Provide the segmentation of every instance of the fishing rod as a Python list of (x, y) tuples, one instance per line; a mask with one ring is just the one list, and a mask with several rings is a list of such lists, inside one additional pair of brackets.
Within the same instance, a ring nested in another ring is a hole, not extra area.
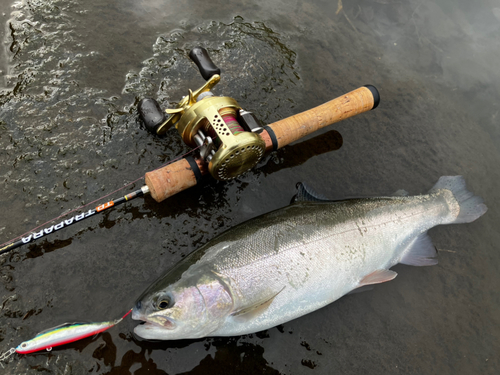
[[(26, 236), (19, 236), (22, 238), (10, 243), (0, 249), (0, 255), (10, 251), (25, 244), (31, 243), (33, 241), (83, 220), (103, 211), (149, 193), (148, 186), (143, 186), (142, 188), (117, 199), (109, 201), (98, 206), (93, 209), (90, 209), (79, 214), (75, 215), (56, 224), (38, 231), (34, 231)], [(52, 221), (59, 219), (68, 215), (69, 213), (60, 216)], [(35, 228), (39, 230), (39, 227)]]
[(62, 229), (68, 226), (135, 198), (149, 194), (156, 202), (160, 202), (180, 192), (196, 185), (208, 174), (215, 179), (225, 181), (233, 179), (253, 168), (265, 154), (282, 148), (320, 129), (340, 121), (376, 108), (381, 100), (378, 90), (373, 85), (366, 85), (314, 108), (270, 124), (263, 126), (253, 113), (245, 110), (233, 98), (226, 96), (215, 96), (212, 90), (221, 79), (221, 70), (213, 62), (205, 48), (196, 47), (188, 53), (191, 60), (195, 63), (206, 83), (194, 91), (188, 89), (188, 94), (181, 99), (175, 108), (162, 110), (156, 99), (146, 98), (141, 100), (138, 105), (139, 116), (148, 131), (161, 136), (174, 126), (185, 143), (196, 151), (186, 157), (181, 157), (166, 165), (145, 174), (145, 185), (138, 190), (117, 199), (108, 202), (40, 230), (42, 226), (66, 216), (75, 210), (60, 216), (5, 244), (0, 250), (2, 254)]

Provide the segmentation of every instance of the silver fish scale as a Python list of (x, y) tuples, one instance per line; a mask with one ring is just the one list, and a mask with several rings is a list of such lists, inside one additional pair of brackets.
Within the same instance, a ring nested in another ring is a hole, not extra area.
[[(258, 305), (276, 296), (268, 309), (257, 317), (244, 323), (247, 332), (271, 327), (317, 309), (339, 298), (358, 286), (361, 279), (375, 269), (387, 269), (396, 264), (406, 248), (417, 235), (442, 222), (449, 212), (448, 205), (442, 194), (407, 197), (373, 198), (321, 204), (305, 202), (296, 204), (240, 225), (218, 237), (216, 243), (210, 243), (198, 265), (210, 268), (226, 279), (233, 295), (235, 311), (250, 305)], [(212, 334), (216, 335), (242, 334), (242, 320), (230, 317), (222, 328)]]
[[(436, 264), (435, 250), (426, 232), (435, 225), (467, 223), (474, 221), (486, 212), (487, 208), (482, 199), (468, 191), (462, 176), (442, 176), (427, 194), (418, 196), (358, 199), (339, 202), (301, 202), (244, 223), (222, 234), (185, 258), (145, 291), (133, 311), (133, 319), (146, 320), (147, 324), (139, 325), (133, 330), (138, 336), (149, 339), (173, 339), (212, 336), (231, 336), (257, 332), (289, 321), (325, 306), (360, 286), (389, 281), (397, 275), (390, 268), (398, 263), (420, 266)], [(173, 308), (158, 308), (156, 302), (164, 295), (173, 297)], [(164, 322), (169, 322), (168, 328), (163, 327)]]

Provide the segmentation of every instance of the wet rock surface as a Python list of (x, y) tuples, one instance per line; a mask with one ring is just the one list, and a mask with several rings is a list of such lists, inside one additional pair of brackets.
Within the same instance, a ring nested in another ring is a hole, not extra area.
[[(162, 139), (148, 133), (137, 118), (137, 102), (144, 97), (155, 97), (163, 107), (172, 106), (191, 90), (205, 83), (187, 56), (193, 46), (203, 45), (223, 72), (215, 93), (230, 96), (267, 123), (301, 112), (365, 84), (375, 84), (382, 96), (378, 109), (334, 125), (266, 157), (255, 169), (231, 182), (208, 181), (159, 204), (148, 197), (130, 202), (0, 257), (0, 347), (5, 351), (45, 329), (67, 321), (101, 321), (120, 317), (151, 282), (182, 258), (223, 231), (243, 221), (289, 204), (299, 180), (332, 199), (386, 195), (403, 188), (414, 194), (426, 192), (441, 175), (464, 175), (470, 190), (483, 197), (490, 211), (473, 224), (435, 228), (429, 232), (439, 252), (440, 265), (428, 267), (395, 266), (398, 278), (369, 292), (347, 296), (316, 312), (267, 331), (240, 337), (146, 343), (133, 336), (134, 322), (129, 319), (101, 335), (38, 354), (10, 357), (3, 372), (14, 374), (49, 373), (53, 374), (198, 373), (208, 374), (387, 373), (493, 374), (499, 371), (500, 327), (498, 227), (500, 222), (498, 200), (500, 151), (498, 126), (500, 11), (489, 2), (413, 1), (361, 0), (341, 3), (318, 0), (310, 2), (219, 2), (23, 0), (0, 5), (4, 53), (0, 58), (0, 208), (0, 242), (4, 242), (70, 210), (108, 194), (189, 150), (173, 128)], [(142, 180), (113, 195), (113, 198), (140, 188)]]

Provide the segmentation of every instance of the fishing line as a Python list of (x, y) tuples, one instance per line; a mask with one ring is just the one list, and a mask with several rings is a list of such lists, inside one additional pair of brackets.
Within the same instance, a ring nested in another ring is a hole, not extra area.
[[(71, 210), (52, 219), (10, 240), (5, 242), (0, 245), (0, 255), (17, 247), (23, 244), (31, 241), (31, 235), (35, 236), (34, 232), (43, 227), (49, 224), (67, 216), (70, 214), (83, 209), (134, 184), (138, 181), (144, 179), (144, 175), (127, 184), (97, 199), (86, 204)], [(120, 198), (115, 201), (111, 201), (97, 207), (95, 211), (91, 213), (94, 210), (88, 210), (90, 211), (79, 219), (80, 214), (75, 217), (76, 221), (91, 216), (97, 212), (101, 212), (105, 209), (132, 199), (136, 197), (144, 195), (144, 190), (139, 190)], [(200, 148), (202, 146), (198, 146), (190, 151), (173, 159), (153, 170), (157, 170), (176, 161), (185, 157)], [(30, 240), (26, 242), (21, 242), (17, 245), (16, 241), (30, 234)], [(58, 230), (65, 226), (64, 224), (59, 228), (53, 228), (49, 233), (46, 229), (45, 234), (51, 233), (53, 229)], [(70, 225), (73, 221), (69, 223), (66, 220), (65, 225)], [(40, 237), (44, 235), (43, 232)]]

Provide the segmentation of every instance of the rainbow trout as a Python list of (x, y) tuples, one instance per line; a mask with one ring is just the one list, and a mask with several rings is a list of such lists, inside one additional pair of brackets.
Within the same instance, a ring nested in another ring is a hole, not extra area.
[(134, 306), (132, 318), (146, 322), (135, 327), (135, 333), (145, 339), (168, 340), (205, 337), (242, 335), (267, 329), (294, 319), (318, 309), (363, 286), (385, 282), (393, 279), (397, 274), (389, 268), (399, 263), (418, 266), (437, 265), (436, 252), (426, 231), (437, 225), (473, 222), (488, 210), (480, 198), (467, 191), (463, 177), (442, 177), (426, 195), (381, 197), (340, 201), (307, 201), (314, 196), (303, 188), (299, 188), (298, 201), (289, 206), (243, 223), (223, 233), (186, 257), (145, 291)]

